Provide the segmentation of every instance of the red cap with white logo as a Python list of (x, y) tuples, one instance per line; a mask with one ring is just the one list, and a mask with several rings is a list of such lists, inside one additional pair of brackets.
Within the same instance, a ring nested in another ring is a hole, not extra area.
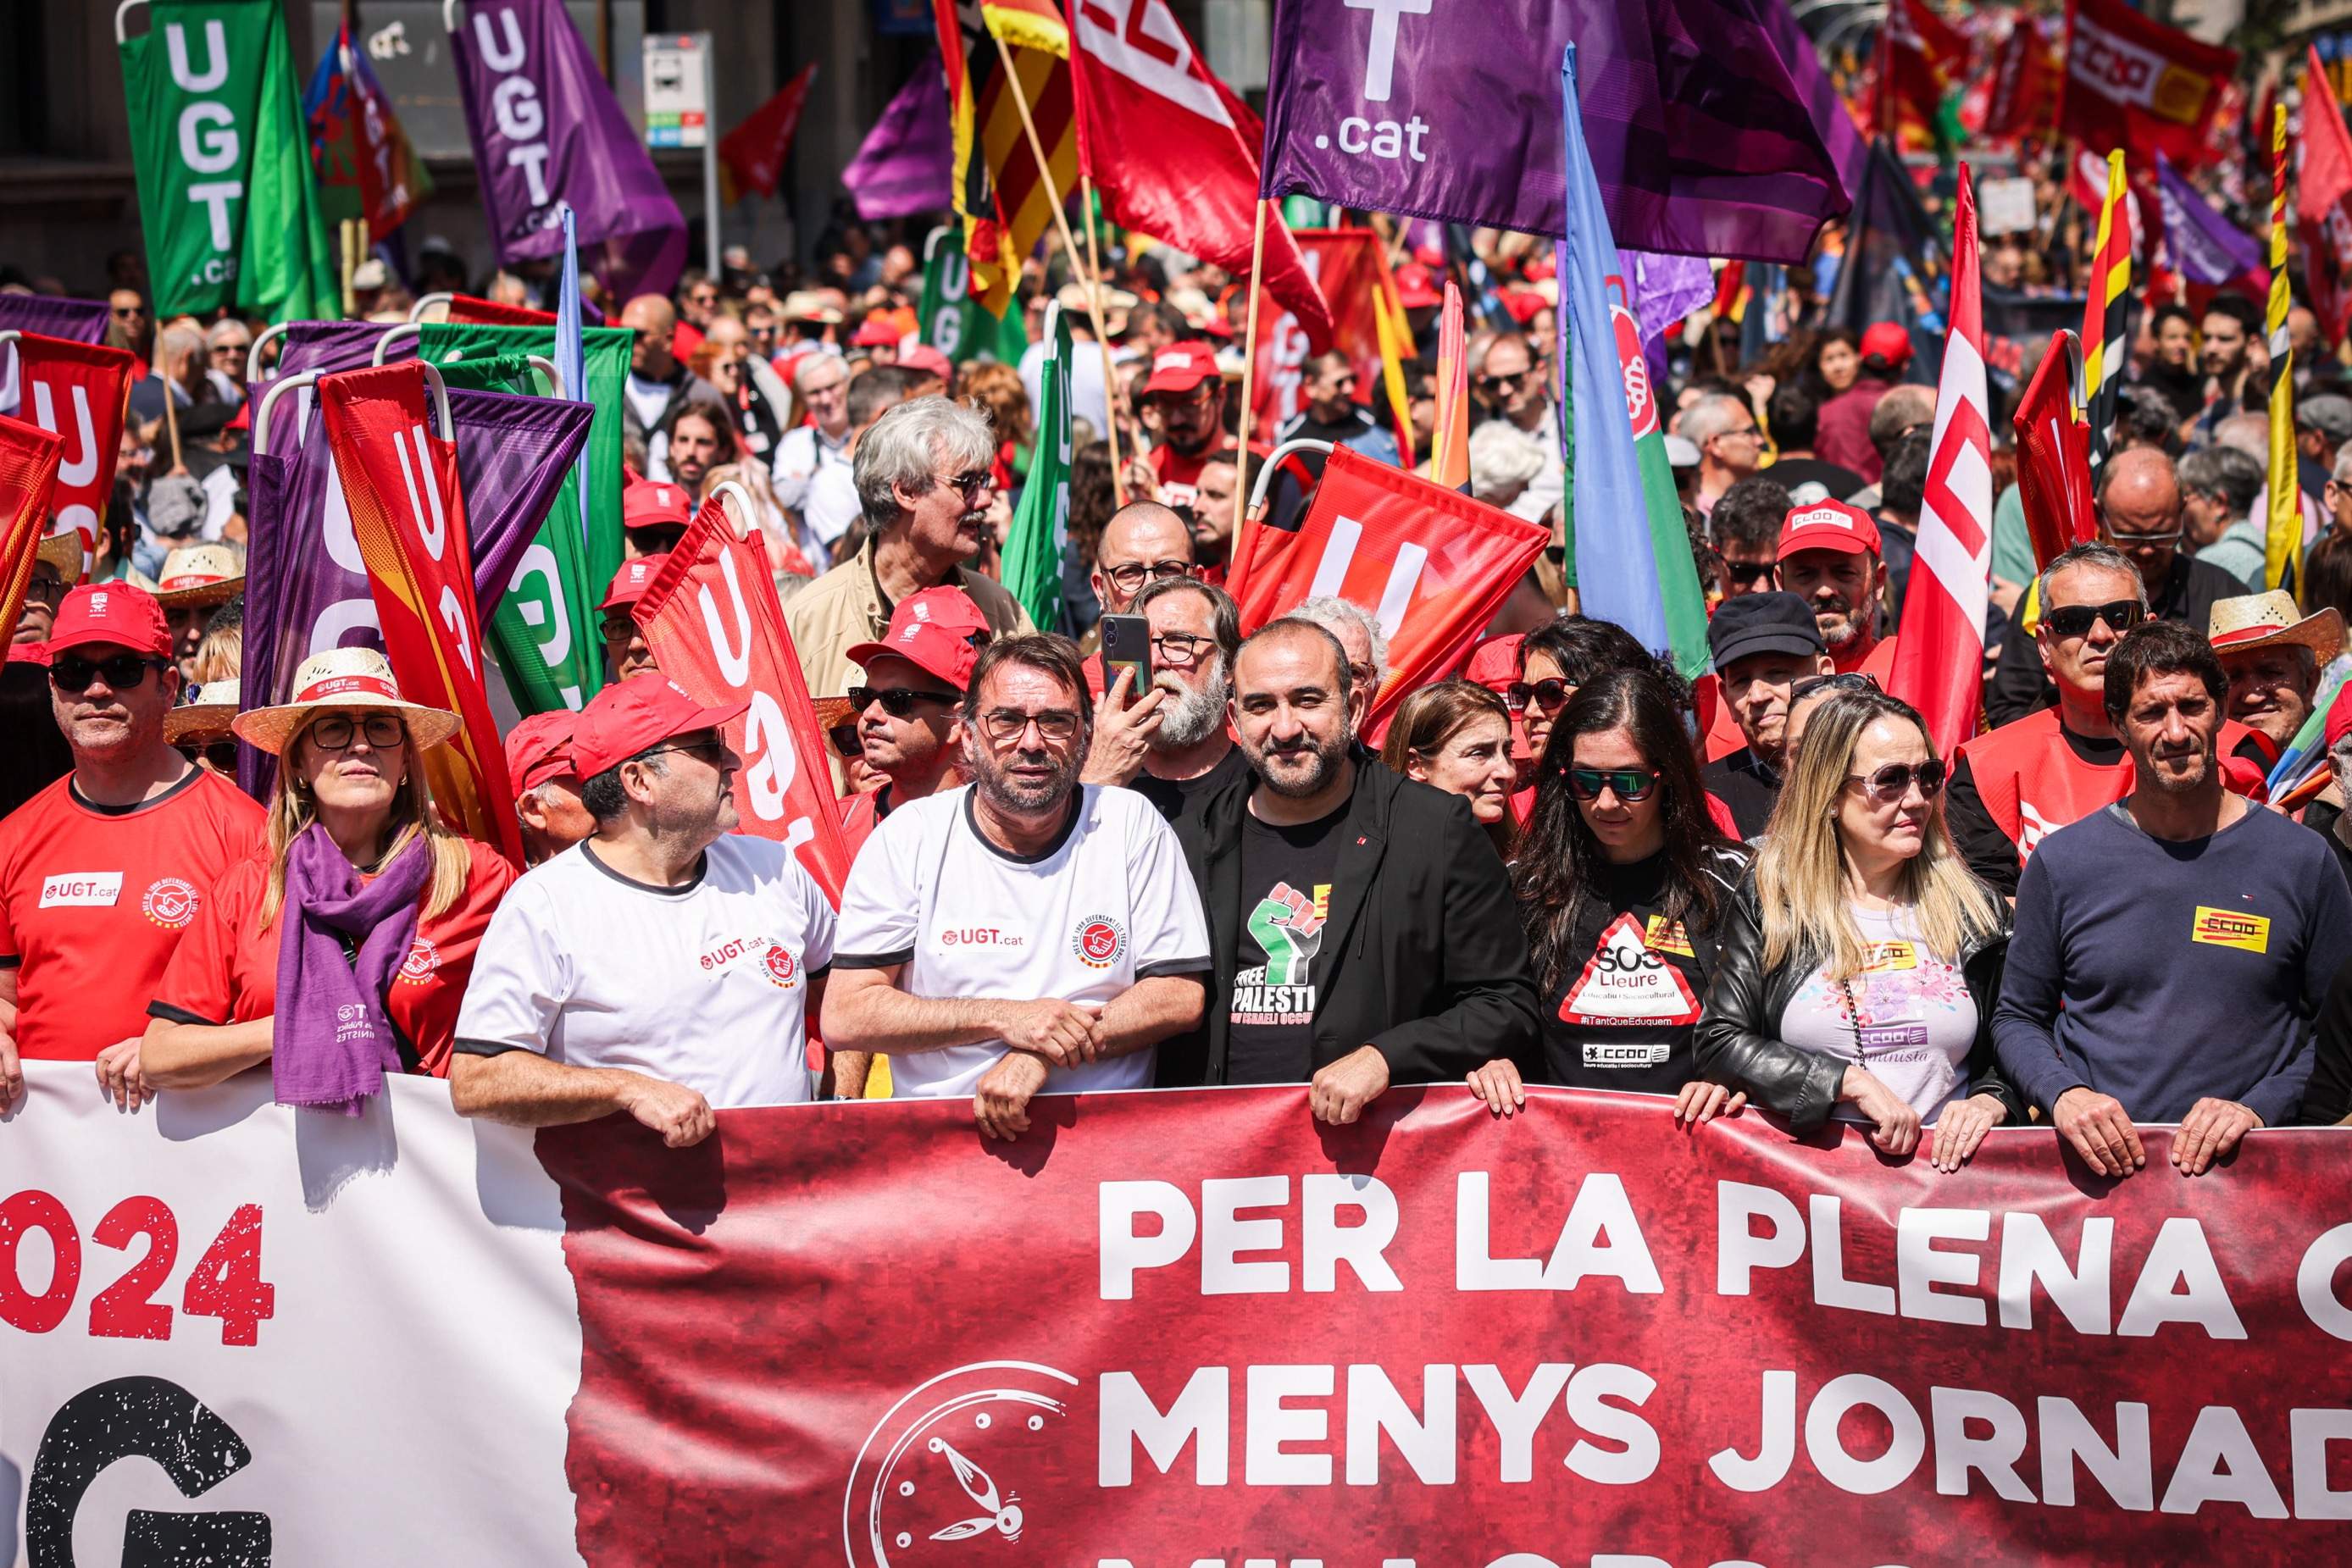
[(846, 658), (861, 666), (878, 656), (894, 655), (905, 658), (960, 691), (966, 690), (979, 653), (975, 637), (984, 642), (991, 630), (973, 601), (961, 589), (941, 586), (920, 591), (896, 604), (886, 635), (880, 642), (861, 643), (847, 650)]
[(685, 487), (672, 483), (642, 479), (625, 485), (623, 493), (624, 528), (668, 526), (685, 528), (691, 521), (690, 501)]
[(1220, 373), (1213, 352), (1206, 343), (1195, 340), (1174, 343), (1160, 350), (1152, 359), (1151, 374), (1144, 389), (1143, 396), (1163, 393), (1189, 393), (1203, 382), (1219, 379)]
[(153, 596), (142, 589), (118, 580), (76, 587), (67, 593), (56, 612), (47, 648), (51, 656), (85, 645), (111, 644), (159, 657), (170, 657), (174, 643), (161, 606)]
[(633, 605), (645, 595), (654, 579), (669, 558), (667, 551), (626, 559), (612, 580), (607, 592), (598, 607), (600, 613), (617, 608)]
[(673, 680), (656, 673), (645, 673), (604, 687), (580, 713), (573, 728), (572, 756), (578, 777), (585, 780), (673, 737), (700, 729), (719, 727), (745, 713), (748, 702), (705, 706)]
[(1792, 509), (1785, 517), (1776, 550), (1777, 559), (1784, 560), (1797, 552), (1811, 549), (1826, 549), (1847, 554), (1881, 554), (1882, 540), (1874, 522), (1867, 513), (1839, 501), (1826, 500)]

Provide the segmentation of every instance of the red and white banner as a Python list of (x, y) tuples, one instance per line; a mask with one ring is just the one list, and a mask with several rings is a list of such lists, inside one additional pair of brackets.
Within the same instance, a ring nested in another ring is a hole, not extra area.
[(2302, 157), (2296, 193), (2297, 225), (2311, 304), (2321, 323), (2323, 343), (2330, 349), (2342, 344), (2352, 329), (2352, 134), (2329, 87), (2329, 77), (2315, 48), (2307, 46), (2305, 86), (2302, 120)]
[(1881, 1159), (1853, 1130), (1795, 1142), (1755, 1113), (1681, 1132), (1663, 1100), (1533, 1089), (1524, 1114), (1498, 1123), (1459, 1087), (1391, 1091), (1359, 1125), (1318, 1127), (1296, 1087), (1039, 1098), (1020, 1143), (983, 1145), (962, 1100), (723, 1111), (710, 1140), (681, 1152), (623, 1120), (531, 1134), (453, 1118), (441, 1084), (402, 1079), (355, 1121), (273, 1106), (264, 1074), (118, 1113), (74, 1064), (27, 1063), (30, 1095), (0, 1140), (0, 1459), (18, 1488), (22, 1563), (558, 1563), (1024, 1564), (1097, 1568), (1318, 1561), (1336, 1568), (1953, 1567), (1990, 1563), (2332, 1563), (2352, 1517), (2352, 1412), (2338, 1374), (2352, 1331), (2352, 1230), (2337, 1200), (2352, 1132), (2261, 1131), (2220, 1171), (2181, 1178), (2153, 1133), (2147, 1170), (2119, 1184), (2089, 1177), (2045, 1128), (1998, 1130), (1959, 1174)]
[(2208, 162), (2208, 127), (2226, 84), (2236, 73), (2240, 57), (2232, 50), (2212, 46), (2150, 19), (2121, 0), (2067, 0), (2068, 30), (2059, 123), (2060, 132), (2078, 138), (2096, 155), (2122, 147), (2136, 163), (2150, 162), (2159, 150), (2184, 170)]
[(849, 867), (831, 785), (829, 755), (775, 591), (763, 542), (756, 529), (739, 536), (721, 499), (709, 499), (632, 612), (661, 671), (706, 706), (749, 702), (748, 712), (727, 727), (727, 739), (744, 762), (734, 789), (744, 831), (782, 841), (837, 906)]
[(1983, 341), (1976, 202), (1970, 168), (1959, 167), (1952, 256), (1951, 307), (1916, 541), (1916, 558), (1906, 595), (1888, 691), (1919, 709), (1938, 755), (1947, 758), (1979, 730), (1993, 512), (1990, 413)]
[(51, 507), (60, 532), (69, 524), (81, 535), (86, 556), (95, 553), (111, 491), (131, 386), (145, 371), (139, 358), (128, 350), (34, 334), (16, 338), (21, 389), (18, 416), (65, 439)]
[(2054, 131), (2063, 67), (2040, 18), (2020, 14), (1996, 55), (1985, 101), (1979, 134), (2000, 140), (2045, 139)]
[[(1382, 378), (1380, 328), (1381, 267), (1378, 235), (1370, 229), (1298, 230), (1294, 233), (1308, 275), (1331, 306), (1328, 349), (1349, 354), (1356, 373), (1360, 401), (1369, 402)], [(1254, 419), (1264, 431), (1274, 431), (1303, 408), (1304, 363), (1318, 350), (1309, 325), (1268, 291), (1262, 301), (1253, 392)]]
[(53, 434), (15, 419), (0, 416), (0, 648), (5, 648), (14, 633), (37, 559), (38, 544), (46, 532), (62, 452), (62, 441)]
[(436, 409), (420, 361), (327, 375), (317, 383), (325, 432), (383, 632), (385, 651), (405, 700), (456, 712), (462, 722), (456, 737), (424, 754), (434, 799), (452, 827), (499, 851), (519, 868), (525, 860), (499, 735), (488, 702), (481, 662), (483, 645), (465, 501), (459, 483), (455, 445), (435, 428)]
[(1390, 670), (1364, 728), (1368, 737), (1382, 733), (1391, 712), (1412, 691), (1454, 670), (1486, 629), (1507, 596), (1549, 539), (1549, 529), (1340, 445), (1332, 449), (1308, 509), (1294, 532), (1255, 522), (1227, 585), (1239, 605), (1244, 635), (1313, 597), (1337, 594), (1373, 613), (1389, 641)]

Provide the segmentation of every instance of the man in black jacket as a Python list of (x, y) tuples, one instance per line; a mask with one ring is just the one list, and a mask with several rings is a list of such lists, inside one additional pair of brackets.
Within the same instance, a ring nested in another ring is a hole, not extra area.
[(1309, 1082), (1311, 1112), (1326, 1123), (1350, 1124), (1391, 1083), (1454, 1080), (1495, 1056), (1526, 1057), (1536, 1042), (1538, 1001), (1520, 921), (1501, 862), (1461, 799), (1397, 777), (1350, 742), (1364, 704), (1338, 641), (1318, 625), (1286, 617), (1247, 638), (1234, 661), (1232, 717), (1252, 774), (1177, 824), (1206, 906), (1215, 983), (1202, 1030), (1161, 1047), (1162, 1084)]

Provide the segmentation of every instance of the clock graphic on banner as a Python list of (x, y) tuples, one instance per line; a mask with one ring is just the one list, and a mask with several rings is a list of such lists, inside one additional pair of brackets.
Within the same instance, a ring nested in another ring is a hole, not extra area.
[(918, 1568), (921, 1564), (1032, 1563), (1053, 1559), (1037, 1536), (1039, 1526), (1068, 1525), (1049, 1508), (1040, 1516), (1034, 1490), (1060, 1476), (1068, 1398), (1078, 1380), (1065, 1372), (1034, 1364), (1006, 1361), (973, 1364), (934, 1376), (899, 1400), (870, 1431), (855, 1462), (844, 1497), (843, 1540), (849, 1568)]

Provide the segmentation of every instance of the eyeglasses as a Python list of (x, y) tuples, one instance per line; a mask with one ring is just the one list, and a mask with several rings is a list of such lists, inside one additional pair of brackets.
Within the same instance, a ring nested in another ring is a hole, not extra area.
[(727, 750), (727, 745), (723, 737), (715, 737), (705, 741), (660, 747), (641, 753), (636, 759), (671, 753), (698, 757), (717, 766)]
[(1010, 709), (998, 709), (981, 716), (981, 726), (988, 740), (999, 746), (1023, 738), (1033, 723), (1043, 738), (1051, 743), (1065, 743), (1075, 737), (1080, 729), (1083, 716), (1069, 710), (1053, 710), (1034, 714)]
[(1215, 643), (1213, 637), (1178, 632), (1155, 635), (1150, 642), (1160, 662), (1175, 665), (1190, 665), (1197, 662)]
[(37, 572), (27, 581), (24, 595), (27, 601), (39, 601), (53, 605), (60, 601), (68, 588), (61, 578), (52, 575), (43, 575)]
[(1657, 770), (1642, 768), (1601, 769), (1570, 768), (1566, 772), (1570, 791), (1575, 799), (1584, 801), (1597, 800), (1605, 786), (1625, 803), (1639, 803), (1650, 795), (1659, 777)]
[(1939, 793), (1947, 780), (1948, 770), (1942, 759), (1931, 758), (1919, 764), (1892, 764), (1879, 768), (1869, 775), (1847, 775), (1847, 782), (1862, 782), (1870, 795), (1880, 803), (1898, 802), (1916, 781), (1922, 796), (1932, 799)]
[(1533, 705), (1547, 710), (1563, 706), (1577, 687), (1564, 679), (1552, 678), (1531, 684), (1516, 680), (1505, 690), (1506, 706), (1513, 712), (1521, 711)]
[(1531, 369), (1510, 374), (1487, 375), (1479, 377), (1476, 383), (1480, 390), (1492, 393), (1503, 392), (1520, 385), (1535, 371)]
[(1147, 580), (1155, 581), (1188, 576), (1194, 570), (1191, 562), (1166, 559), (1150, 563), (1133, 562), (1106, 570), (1105, 576), (1124, 593), (1134, 593)]
[(1836, 693), (1878, 692), (1881, 688), (1874, 675), (1859, 672), (1844, 673), (1804, 677), (1791, 683), (1789, 699), (1793, 702), (1826, 690)]
[(308, 732), (311, 743), (327, 751), (341, 751), (350, 747), (356, 735), (363, 736), (368, 745), (375, 750), (388, 750), (401, 746), (406, 734), (401, 718), (389, 714), (374, 714), (357, 720), (347, 715), (331, 715), (317, 721)]
[(1744, 586), (1768, 580), (1775, 570), (1775, 562), (1743, 562), (1725, 559), (1726, 570), (1734, 581)]
[(2105, 530), (2107, 540), (2120, 549), (2152, 549), (2177, 545), (2183, 537), (2183, 530), (2178, 528), (2167, 531), (2145, 533), (2120, 532), (2108, 526)]
[(968, 504), (973, 502), (977, 497), (987, 494), (994, 489), (994, 476), (990, 470), (973, 470), (955, 476), (944, 483), (959, 491)]
[(890, 717), (903, 719), (911, 716), (918, 700), (943, 706), (952, 705), (960, 699), (954, 692), (940, 692), (913, 688), (877, 688), (863, 685), (853, 685), (846, 694), (854, 712), (861, 712), (877, 701)]
[(140, 687), (149, 669), (161, 670), (169, 667), (166, 661), (133, 653), (116, 654), (96, 662), (68, 653), (56, 656), (51, 663), (49, 675), (53, 687), (73, 695), (85, 692), (95, 680), (102, 679), (108, 688), (121, 693)]
[(2120, 600), (2095, 605), (2072, 605), (2047, 609), (2042, 619), (2058, 636), (2070, 639), (2086, 636), (2095, 622), (2104, 622), (2110, 630), (2120, 633), (2138, 624), (2145, 612), (2137, 600)]
[(215, 357), (241, 358), (249, 351), (249, 343), (224, 342), (211, 345), (210, 353)]

